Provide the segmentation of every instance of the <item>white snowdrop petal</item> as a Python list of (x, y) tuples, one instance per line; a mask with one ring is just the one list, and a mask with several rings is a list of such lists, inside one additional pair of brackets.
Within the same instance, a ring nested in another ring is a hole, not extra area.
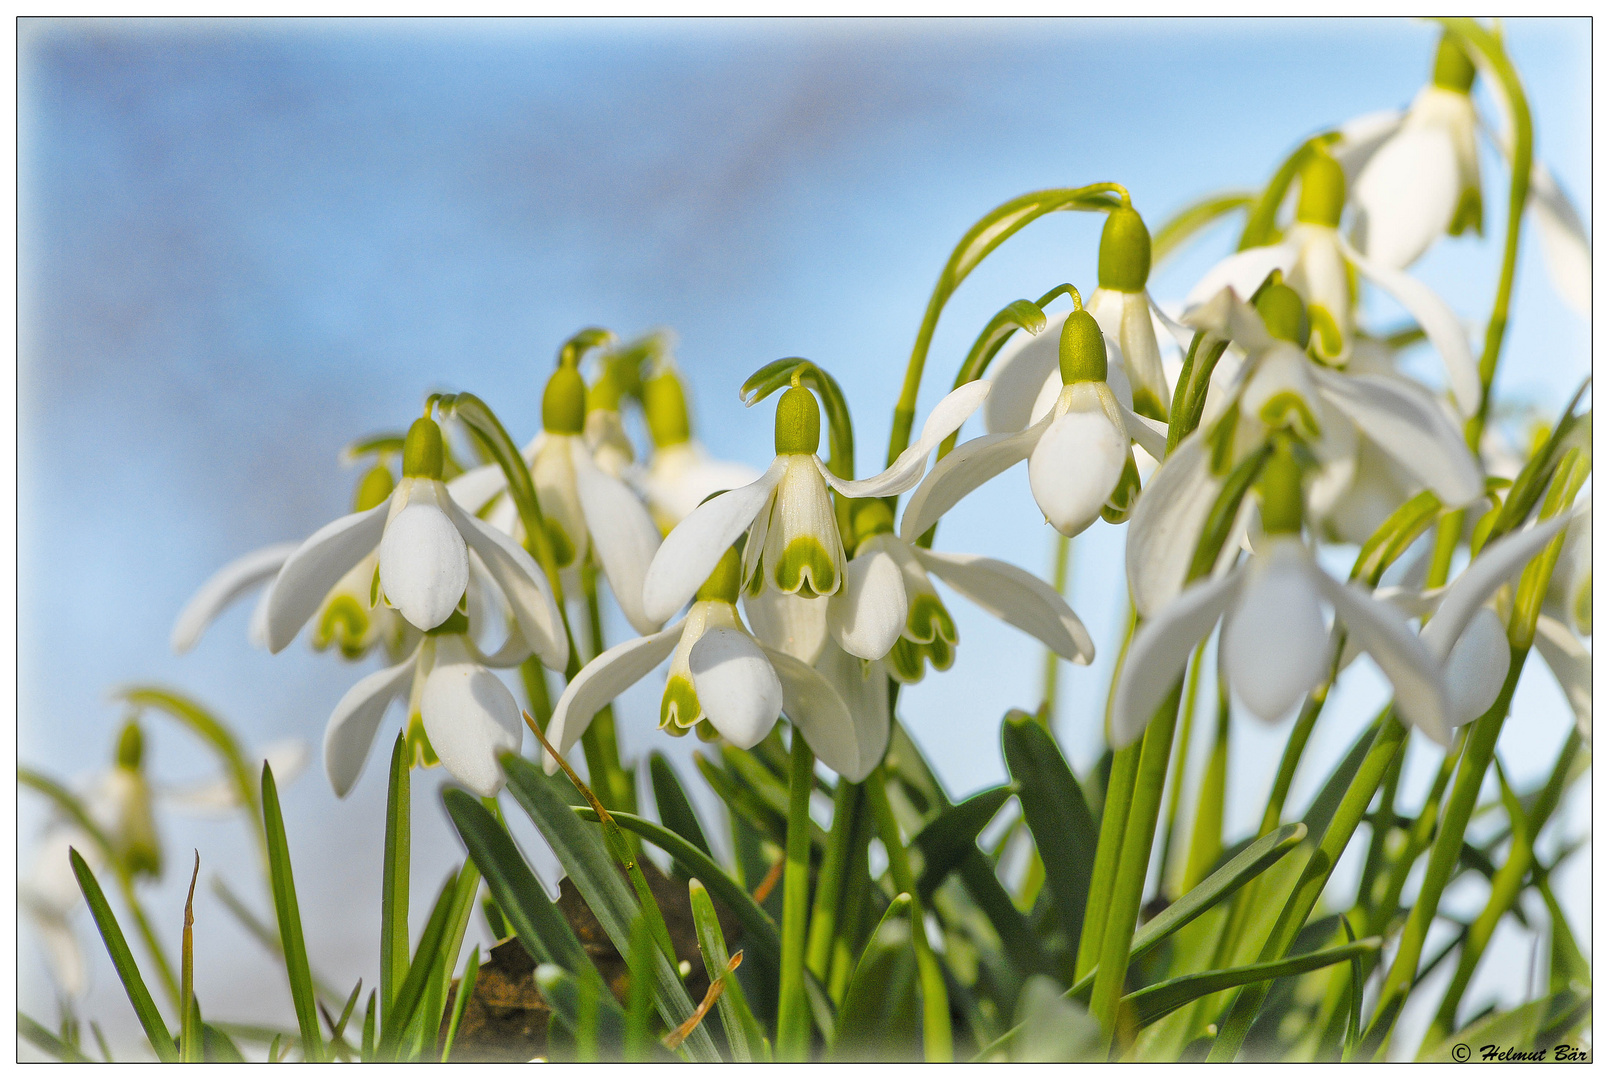
[(690, 650), (689, 664), (698, 701), (708, 719), (725, 738), (739, 748), (748, 749), (764, 739), (774, 725), (783, 708), (783, 691), (774, 669), (760, 645), (742, 631), (716, 627), (703, 634)]
[(868, 771), (883, 759), (890, 741), (891, 733), (888, 686), (889, 674), (886, 666), (881, 660), (867, 663), (830, 644), (816, 665), (816, 669), (831, 683), (850, 711), (856, 733), (861, 767)]
[(696, 594), (726, 551), (756, 521), (786, 470), (787, 461), (779, 457), (758, 481), (709, 500), (691, 513), (667, 535), (648, 567), (643, 586), (643, 615), (648, 619), (660, 623), (673, 615)]
[(399, 665), (373, 673), (360, 680), (342, 697), (331, 714), (323, 739), (323, 751), (326, 773), (336, 795), (341, 798), (347, 794), (362, 772), (379, 724), (391, 702), (406, 691), (411, 683), (416, 665), (416, 657), (410, 657)]
[(1471, 722), (1486, 712), (1496, 700), (1505, 680), (1510, 660), (1510, 651), (1503, 622), (1490, 606), (1483, 606), (1476, 613), (1454, 646), (1444, 666), (1444, 680), (1447, 689), (1450, 724), (1455, 727)]
[(1253, 714), (1270, 723), (1288, 714), (1323, 678), (1327, 669), (1329, 637), (1312, 577), (1317, 573), (1296, 541), (1286, 541), (1299, 546), (1293, 551), (1276, 544), (1270, 552), (1254, 557), (1235, 606), (1226, 620), (1220, 647), (1232, 687)]
[(383, 503), (369, 510), (345, 516), (320, 529), (299, 546), (286, 560), (270, 589), (266, 620), (266, 641), (271, 653), (283, 650), (318, 609), (328, 593), (351, 568), (380, 544), (390, 504)]
[(474, 517), (449, 500), (447, 509), (460, 533), (482, 562), (510, 607), (524, 642), (550, 669), (563, 671), (569, 659), (569, 644), (562, 619), (545, 574), (530, 555), (507, 534)]
[(901, 568), (886, 551), (874, 548), (849, 561), (844, 586), (828, 602), (828, 625), (833, 635), (846, 651), (861, 659), (874, 660), (887, 656), (906, 625), (908, 607)]
[[(674, 651), (682, 634), (684, 622), (678, 621), (658, 633), (619, 644), (605, 651), (588, 663), (566, 686), (554, 708), (544, 734), (548, 741), (561, 755), (567, 753), (584, 732), (599, 711), (621, 693), (648, 675)], [(544, 767), (550, 775), (558, 771), (558, 761), (544, 751)]]
[(664, 621), (647, 618), (642, 606), (643, 585), (647, 570), (660, 544), (660, 535), (646, 507), (624, 483), (602, 471), (594, 462), (591, 453), (583, 443), (575, 441), (572, 447), (578, 494), (592, 545), (622, 611), (637, 633), (648, 634), (657, 630)]
[(1016, 432), (1028, 427), (1033, 420), (1032, 410), (1047, 381), (1054, 376), (1059, 390), (1059, 345), (1062, 327), (1071, 312), (1060, 312), (1049, 317), (1045, 328), (1035, 336), (1022, 331), (1012, 337), (1000, 350), (990, 367), (992, 388), (982, 407), (985, 430), (991, 434)]
[(176, 620), (170, 638), (170, 645), (175, 654), (182, 654), (193, 648), (205, 630), (222, 611), (247, 592), (278, 575), (290, 555), (301, 546), (296, 543), (282, 543), (258, 549), (227, 564), (208, 579), (186, 604)]
[(1063, 597), (1048, 583), (1014, 565), (977, 555), (947, 553), (916, 549), (917, 560), (930, 572), (990, 614), (1038, 639), (1056, 654), (1072, 662), (1089, 665), (1095, 657), (1095, 647), (1089, 633)]
[(1029, 483), (1036, 501), (1049, 523), (1065, 536), (1076, 536), (1099, 518), (1101, 510), (1121, 478), (1129, 453), (1129, 438), (1116, 428), (1104, 411), (1071, 411), (1053, 421), (1035, 446), (1029, 460)]
[(464, 539), (448, 515), (438, 506), (424, 501), (411, 502), (387, 524), (380, 545), (379, 574), (384, 595), (410, 623), (422, 630), (434, 629), (453, 613), (468, 586), (468, 556)]
[(520, 750), (524, 729), (518, 706), (507, 686), (492, 673), (472, 661), (459, 650), (455, 654), (444, 640), (438, 648), (438, 661), (427, 678), (419, 704), (425, 731), (435, 752), (449, 773), (477, 795), (490, 798), (502, 787), (504, 776), (499, 756)]
[(827, 469), (822, 469), (826, 483), (848, 498), (881, 497), (899, 494), (915, 486), (923, 474), (929, 454), (946, 438), (958, 430), (989, 396), (992, 385), (989, 380), (975, 380), (955, 389), (939, 402), (925, 422), (919, 439), (904, 450), (892, 465), (881, 474), (861, 481), (849, 481), (838, 478)]
[(1123, 749), (1138, 739), (1184, 669), (1193, 650), (1211, 631), (1233, 598), (1244, 572), (1242, 568), (1221, 578), (1198, 581), (1182, 592), (1155, 616), (1141, 623), (1126, 652), (1112, 698), (1110, 740), (1114, 749)]
[(902, 539), (913, 541), (919, 537), (967, 494), (982, 484), (1028, 456), (1050, 422), (1049, 416), (1025, 430), (983, 436), (958, 446), (936, 464), (913, 493), (904, 510), (899, 533)]
[(1458, 206), (1460, 183), (1455, 147), (1448, 131), (1440, 126), (1410, 125), (1385, 142), (1367, 163), (1352, 190), (1352, 199), (1359, 209), (1359, 245), (1371, 259), (1391, 268), (1403, 268), (1416, 261), (1447, 228)]
[(862, 761), (859, 737), (847, 705), (832, 684), (820, 673), (787, 654), (767, 649), (766, 655), (771, 661), (783, 693), (783, 711), (794, 726), (796, 736), (801, 734), (817, 757), (841, 776), (853, 782), (863, 780), (877, 763)]
[(1546, 268), (1555, 288), (1570, 307), (1585, 317), (1591, 311), (1591, 248), (1582, 219), (1542, 162), (1533, 163), (1529, 203), (1541, 240)]
[(1346, 629), (1371, 656), (1393, 685), (1397, 712), (1444, 748), (1450, 745), (1452, 736), (1445, 686), (1438, 663), (1393, 608), (1352, 585), (1336, 582), (1315, 568), (1314, 579)]
[(1411, 475), (1430, 488), (1448, 508), (1465, 506), (1483, 497), (1484, 485), (1481, 472), (1456, 426), (1428, 393), (1407, 379), (1386, 375), (1343, 375), (1315, 366), (1312, 373), (1324, 397)]
[[(1275, 245), (1255, 247), (1234, 253), (1213, 266), (1188, 293), (1185, 302), (1186, 309), (1207, 303), (1227, 286), (1241, 299), (1248, 299), (1275, 268), (1288, 276), (1294, 267), (1297, 256), (1297, 248), (1289, 242)], [(1185, 319), (1185, 325), (1196, 325)]]
[(1538, 619), (1534, 641), (1535, 648), (1554, 675), (1576, 715), (1578, 728), (1584, 739), (1592, 739), (1592, 659), (1590, 650), (1563, 624), (1547, 616), (1542, 616)]
[(1125, 566), (1135, 607), (1142, 617), (1154, 617), (1179, 594), (1200, 534), (1223, 483), (1210, 472), (1210, 453), (1199, 430), (1179, 444), (1154, 472), (1141, 491), (1127, 526)]
[(1569, 522), (1569, 516), (1561, 515), (1528, 528), (1505, 535), (1482, 549), (1480, 553), (1446, 590), (1436, 613), (1424, 629), (1422, 639), (1431, 654), (1439, 660), (1445, 660), (1475, 613), (1502, 584), (1517, 575)]
[(829, 607), (833, 597), (804, 598), (794, 594), (785, 594), (768, 588), (757, 594), (744, 593), (741, 598), (744, 611), (757, 638), (768, 647), (788, 654), (808, 665), (816, 663), (829, 639)]

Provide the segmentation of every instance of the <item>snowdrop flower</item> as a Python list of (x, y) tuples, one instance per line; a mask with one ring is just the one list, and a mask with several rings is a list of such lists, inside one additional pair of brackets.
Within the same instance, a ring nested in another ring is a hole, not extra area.
[(518, 752), (525, 733), (518, 707), (509, 689), (487, 668), (516, 666), (531, 651), (516, 627), (503, 647), (489, 657), (474, 644), (467, 615), (454, 611), (441, 626), (425, 634), (414, 653), (397, 665), (365, 676), (340, 699), (327, 724), (323, 748), (327, 776), (337, 796), (345, 797), (360, 776), (382, 719), (393, 701), (408, 695), (408, 739), (417, 765), (430, 766), (439, 762), (460, 782), (483, 797), (496, 794), (504, 780), (498, 759), (504, 752)]
[(625, 432), (620, 411), (622, 390), (612, 367), (606, 364), (599, 377), (586, 391), (586, 410), (583, 432), (584, 439), (598, 467), (614, 478), (620, 479), (635, 461), (635, 452)]
[(1316, 563), (1300, 537), (1303, 513), (1301, 470), (1290, 447), (1282, 444), (1264, 468), (1262, 513), (1263, 541), (1249, 560), (1220, 577), (1194, 582), (1138, 630), (1131, 644), (1114, 693), (1111, 734), (1114, 747), (1121, 748), (1137, 740), (1183, 670), (1192, 650), (1223, 619), (1219, 662), (1229, 682), (1251, 713), (1266, 721), (1275, 722), (1296, 706), (1327, 674), (1331, 639), (1320, 608), (1325, 602), (1392, 682), (1399, 712), (1443, 747), (1451, 742), (1450, 713), (1438, 663), (1393, 608), (1356, 587), (1333, 580)]
[(1129, 206), (1108, 213), (1098, 250), (1098, 288), (1088, 299), (1087, 308), (1105, 335), (1119, 345), (1134, 412), (1166, 424), (1171, 400), (1154, 323), (1161, 314), (1145, 289), (1151, 264), (1151, 239), (1140, 215)]
[(668, 364), (643, 382), (643, 410), (655, 450), (640, 484), (656, 524), (666, 534), (712, 494), (752, 484), (761, 475), (748, 465), (714, 459), (693, 436), (683, 386), (675, 371)]
[(782, 393), (776, 412), (774, 464), (757, 481), (709, 500), (685, 518), (666, 538), (647, 573), (642, 605), (650, 618), (663, 622), (689, 601), (738, 537), (748, 532), (743, 558), (743, 579), (751, 593), (767, 588), (807, 598), (834, 594), (842, 587), (846, 566), (845, 552), (828, 487), (849, 498), (882, 497), (907, 491), (919, 481), (931, 451), (966, 420), (989, 392), (988, 382), (974, 382), (955, 390), (938, 404), (924, 425), (921, 437), (881, 474), (862, 481), (846, 481), (833, 474), (816, 454), (820, 439), (820, 409), (810, 391), (797, 384)]
[[(1125, 513), (1140, 482), (1129, 445), (1136, 440), (1156, 459), (1164, 456), (1166, 434), (1121, 404), (1106, 381), (1109, 371), (1107, 343), (1094, 317), (1086, 310), (1074, 310), (1061, 325), (1058, 354), (1060, 385), (1052, 404), (1022, 430), (998, 431), (961, 444), (937, 463), (912, 496), (901, 520), (900, 537), (913, 542), (968, 493), (1026, 457), (1029, 461), (1029, 480), (1036, 502), (1050, 524), (1065, 536), (1077, 536), (1106, 511)], [(1020, 404), (1027, 390), (1039, 391), (1033, 379), (1014, 378), (995, 393), (1011, 393)], [(1027, 416), (1030, 410), (1005, 407), (1000, 415)]]
[[(550, 379), (543, 395), (543, 432), (524, 449), (551, 546), (568, 594), (580, 592), (579, 570), (590, 556), (601, 568), (623, 613), (639, 634), (655, 631), (664, 620), (645, 618), (641, 604), (643, 576), (659, 544), (660, 534), (638, 496), (621, 480), (601, 467), (585, 435), (587, 388), (573, 360), (565, 360)], [(502, 532), (516, 537), (524, 535), (499, 465), (490, 464), (462, 474), (448, 486), (454, 497), (476, 514), (499, 499), (488, 518)], [(605, 461), (618, 456), (605, 445)]]
[(1324, 361), (1343, 364), (1349, 357), (1355, 332), (1353, 296), (1349, 266), (1395, 299), (1423, 329), (1447, 370), (1449, 389), (1462, 416), (1473, 416), (1481, 401), (1481, 384), (1475, 359), (1456, 315), (1426, 286), (1398, 270), (1364, 257), (1341, 236), (1338, 227), (1345, 197), (1345, 177), (1340, 165), (1323, 149), (1314, 149), (1303, 169), (1296, 219), (1282, 243), (1241, 251), (1220, 262), (1201, 279), (1187, 297), (1187, 306), (1203, 305), (1228, 287), (1241, 297), (1250, 296), (1275, 269), (1305, 302), (1315, 338), (1313, 350)]
[(1470, 94), (1476, 72), (1467, 55), (1451, 38), (1443, 36), (1437, 51), (1430, 85), (1423, 88), (1392, 133), (1370, 155), (1356, 178), (1351, 197), (1358, 210), (1354, 231), (1358, 248), (1384, 266), (1401, 269), (1416, 261), (1442, 233), (1457, 236), (1468, 230), (1482, 231), (1481, 181), (1476, 144), (1477, 117)]
[[(370, 606), (370, 592), (378, 561), (377, 550), (363, 557), (328, 591), (314, 614), (311, 644), (320, 652), (334, 644), (346, 659), (358, 660), (380, 642), (395, 657), (411, 649), (413, 628), (391, 608)], [(247, 554), (218, 570), (189, 600), (175, 622), (169, 641), (174, 652), (181, 655), (193, 648), (209, 625), (228, 607), (257, 587), (270, 585), (299, 544), (294, 542), (271, 545)], [(395, 487), (389, 468), (376, 464), (360, 481), (354, 497), (354, 511), (360, 513), (387, 503)], [(268, 593), (266, 587), (253, 613), (247, 636), (253, 645), (266, 648)]]
[(1095, 652), (1088, 632), (1063, 598), (1049, 585), (1015, 566), (981, 556), (938, 553), (920, 547), (894, 533), (892, 513), (884, 500), (867, 500), (855, 510), (854, 523), (859, 541), (854, 559), (849, 560), (845, 587), (827, 601), (827, 623), (832, 636), (844, 652), (864, 660), (886, 660), (890, 675), (905, 684), (921, 680), (924, 658), (937, 670), (946, 670), (953, 661), (957, 636), (954, 622), (931, 581), (931, 573), (994, 616), (1034, 636), (1054, 652), (1075, 663), (1090, 664)]
[(1185, 315), (1185, 322), (1238, 344), (1246, 353), (1223, 412), (1180, 443), (1152, 476), (1136, 503), (1128, 532), (1126, 566), (1136, 607), (1143, 617), (1153, 616), (1178, 593), (1202, 527), (1231, 468), (1275, 433), (1288, 430), (1305, 443), (1322, 466), (1309, 494), (1314, 517), (1327, 516), (1366, 475), (1369, 460), (1359, 448), (1370, 444), (1416, 485), (1430, 488), (1448, 508), (1470, 505), (1485, 493), (1481, 473), (1451, 417), (1422, 387), (1400, 376), (1340, 373), (1310, 360), (1304, 350), (1309, 334), (1305, 307), (1293, 289), (1277, 281), (1262, 290), (1254, 309), (1227, 288)]
[(275, 653), (283, 649), (321, 605), (327, 595), (371, 555), (377, 563), (369, 584), (370, 604), (382, 598), (418, 630), (434, 630), (467, 603), (472, 554), (481, 561), (513, 613), (516, 635), (549, 666), (562, 671), (568, 658), (568, 641), (544, 574), (528, 554), (507, 535), (461, 509), (440, 479), (443, 461), (442, 433), (434, 420), (424, 416), (411, 426), (404, 447), (403, 479), (385, 502), (324, 526), (288, 557), (268, 594), (265, 621), (267, 647)]
[[(734, 745), (747, 749), (763, 740), (784, 712), (826, 765), (853, 781), (865, 778), (881, 757), (863, 761), (860, 738), (846, 702), (828, 679), (799, 659), (761, 644), (744, 628), (737, 611), (743, 561), (737, 549), (729, 546), (697, 591), (688, 615), (657, 633), (617, 645), (596, 657), (573, 678), (556, 704), (545, 735), (561, 756), (574, 746), (598, 711), (669, 658), (670, 663), (660, 708), (660, 729), (679, 736), (705, 722)], [(558, 761), (548, 754), (544, 765), (550, 774), (558, 770)]]

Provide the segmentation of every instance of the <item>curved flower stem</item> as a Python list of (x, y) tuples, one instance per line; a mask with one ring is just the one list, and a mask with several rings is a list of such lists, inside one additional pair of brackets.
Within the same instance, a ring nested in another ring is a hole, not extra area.
[[(1060, 658), (1055, 652), (1047, 649), (1044, 670), (1043, 713), (1047, 727), (1052, 724), (1055, 716)], [(1070, 569), (1071, 539), (1057, 532), (1054, 542), (1052, 585), (1058, 595), (1065, 597)]]
[(776, 1054), (779, 1061), (801, 1062), (809, 1057), (810, 1020), (804, 982), (806, 937), (810, 884), (810, 826), (809, 803), (814, 784), (814, 754), (797, 728), (793, 732), (789, 778), (789, 794), (783, 890), (783, 910)]
[(889, 862), (889, 868), (897, 892), (909, 894), (911, 901), (909, 916), (912, 941), (916, 955), (923, 1006), (922, 1029), (925, 1059), (929, 1062), (949, 1062), (953, 1060), (953, 1046), (948, 993), (943, 972), (928, 940), (924, 908), (919, 899), (903, 840), (887, 794), (885, 766), (879, 765), (863, 785)]
[(1063, 210), (1107, 211), (1129, 205), (1128, 191), (1116, 183), (1100, 183), (1072, 189), (1052, 189), (1029, 193), (999, 205), (971, 227), (954, 249), (931, 293), (908, 364), (901, 394), (895, 406), (887, 458), (890, 465), (909, 444), (920, 384), (934, 331), (945, 304), (967, 275), (992, 251), (1018, 231), (1045, 214)]

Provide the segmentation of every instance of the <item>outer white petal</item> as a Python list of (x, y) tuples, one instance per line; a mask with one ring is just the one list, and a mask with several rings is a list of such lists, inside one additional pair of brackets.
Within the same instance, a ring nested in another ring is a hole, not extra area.
[(1351, 193), (1360, 213), (1357, 229), (1361, 247), (1371, 258), (1388, 267), (1403, 268), (1417, 260), (1449, 225), (1457, 208), (1461, 187), (1455, 146), (1448, 130), (1438, 125), (1409, 125), (1383, 144), (1361, 173)]
[(757, 638), (768, 647), (784, 652), (806, 664), (815, 664), (829, 640), (828, 616), (830, 597), (803, 598), (795, 594), (784, 594), (768, 588), (757, 594), (744, 593), (741, 598), (744, 611)]
[(547, 667), (561, 672), (569, 660), (569, 645), (560, 613), (552, 595), (546, 576), (532, 557), (507, 534), (476, 518), (448, 499), (446, 506), (453, 523), (469, 546), (482, 561), (512, 610), (521, 636)]
[(827, 484), (848, 498), (879, 497), (899, 494), (915, 486), (923, 474), (928, 457), (943, 440), (958, 430), (989, 396), (992, 385), (989, 380), (976, 380), (951, 391), (933, 410), (925, 422), (919, 439), (900, 454), (894, 463), (881, 474), (861, 481), (844, 481), (823, 467), (822, 472)]
[(318, 609), (328, 593), (352, 567), (380, 544), (390, 504), (383, 503), (371, 509), (343, 517), (317, 531), (288, 557), (271, 587), (266, 619), (268, 648), (275, 653), (283, 650)]
[(1481, 385), (1476, 360), (1470, 348), (1468, 339), (1457, 317), (1429, 287), (1400, 271), (1369, 260), (1341, 239), (1342, 250), (1363, 275), (1395, 299), (1425, 331), (1427, 338), (1441, 357), (1448, 374), (1448, 384), (1461, 415), (1472, 416), (1480, 405)]
[(913, 549), (919, 562), (934, 575), (992, 615), (1037, 638), (1059, 656), (1076, 663), (1090, 664), (1095, 656), (1095, 647), (1087, 630), (1063, 598), (1052, 586), (1014, 565), (982, 556)]
[(1425, 627), (1422, 637), (1427, 649), (1439, 660), (1445, 660), (1475, 613), (1500, 586), (1518, 574), (1569, 522), (1568, 515), (1560, 515), (1527, 529), (1508, 534), (1485, 547), (1446, 590), (1436, 614)]
[(466, 471), (445, 484), (455, 502), (477, 515), (494, 498), (506, 490), (506, 477), (499, 464), (494, 462)]
[(983, 407), (985, 430), (992, 434), (1021, 431), (1032, 423), (1032, 409), (1047, 381), (1059, 372), (1059, 345), (1061, 328), (1071, 312), (1062, 312), (1049, 317), (1046, 327), (1037, 336), (1023, 332), (1010, 339), (997, 355), (991, 366), (992, 389)]
[(1533, 164), (1529, 204), (1538, 227), (1548, 273), (1556, 289), (1571, 307), (1583, 315), (1589, 315), (1591, 307), (1591, 248), (1584, 224), (1574, 207), (1542, 163), (1537, 161)]
[(1484, 495), (1483, 477), (1461, 434), (1434, 399), (1420, 387), (1404, 378), (1378, 375), (1342, 375), (1315, 365), (1311, 372), (1325, 398), (1412, 475), (1429, 487), (1448, 508), (1466, 506)]
[(658, 629), (664, 620), (648, 619), (642, 608), (643, 582), (650, 564), (660, 544), (660, 535), (646, 507), (624, 483), (599, 469), (584, 443), (577, 441), (572, 446), (578, 493), (593, 547), (623, 613), (639, 633), (648, 634)]
[(1129, 520), (1126, 541), (1126, 566), (1132, 598), (1141, 617), (1156, 617), (1180, 592), (1201, 531), (1223, 485), (1210, 471), (1210, 453), (1199, 431), (1181, 442), (1156, 470), (1142, 490)]
[(1127, 747), (1139, 738), (1187, 664), (1190, 655), (1200, 641), (1208, 635), (1234, 597), (1244, 571), (1239, 569), (1221, 578), (1195, 582), (1154, 617), (1142, 623), (1129, 645), (1113, 696), (1110, 739), (1115, 750)]
[(1125, 433), (1142, 449), (1155, 460), (1160, 461), (1165, 457), (1168, 431), (1168, 425), (1137, 414), (1118, 401), (1118, 409), (1123, 421)]
[(903, 512), (900, 529), (901, 539), (913, 542), (968, 493), (1029, 455), (1051, 421), (1048, 416), (1032, 426), (1017, 432), (985, 435), (958, 446), (936, 464), (913, 493)]
[(783, 708), (783, 690), (773, 667), (762, 648), (753, 638), (738, 630), (718, 628), (705, 632), (692, 647), (689, 657), (695, 692), (707, 718), (725, 738), (739, 748), (748, 749), (764, 739), (774, 726)]
[(1322, 576), (1296, 539), (1273, 540), (1250, 562), (1236, 603), (1225, 622), (1220, 644), (1222, 663), (1237, 694), (1253, 714), (1268, 722), (1276, 722), (1290, 712), (1326, 675), (1330, 637), (1325, 626), (1315, 577)]
[(344, 797), (361, 774), (381, 719), (390, 703), (407, 690), (413, 678), (417, 656), (411, 656), (399, 665), (369, 674), (352, 687), (337, 704), (326, 727), (323, 746), (326, 774), (337, 796)]
[(229, 563), (208, 579), (186, 604), (175, 622), (170, 639), (171, 649), (178, 654), (183, 654), (194, 646), (208, 625), (227, 607), (246, 592), (277, 575), (289, 557), (301, 545), (294, 543), (283, 543), (261, 548)]
[(1505, 680), (1510, 660), (1510, 650), (1502, 620), (1490, 606), (1483, 606), (1476, 613), (1454, 646), (1444, 666), (1444, 679), (1448, 695), (1449, 717), (1454, 727), (1469, 723), (1485, 713), (1495, 702)]
[(1368, 113), (1345, 122), (1338, 130), (1340, 139), (1330, 147), (1330, 154), (1341, 164), (1350, 184), (1354, 182), (1359, 172), (1384, 142), (1401, 127), (1405, 112), (1394, 109)]
[(1538, 618), (1534, 645), (1554, 675), (1576, 715), (1578, 729), (1584, 738), (1590, 739), (1592, 732), (1592, 686), (1591, 653), (1581, 641), (1575, 637), (1565, 625), (1547, 616)]
[(1102, 509), (1118, 483), (1129, 458), (1129, 437), (1117, 429), (1104, 411), (1072, 410), (1054, 420), (1035, 445), (1029, 460), (1029, 483), (1037, 504), (1051, 525), (1065, 536), (1076, 536), (1099, 518)]
[(823, 675), (787, 654), (765, 649), (782, 688), (784, 712), (795, 727), (796, 733), (802, 734), (817, 757), (841, 776), (853, 782), (863, 780), (877, 763), (862, 760), (858, 735), (848, 708), (840, 695)]
[[(1266, 326), (1258, 312), (1246, 299), (1231, 286), (1225, 286), (1187, 310), (1180, 319), (1185, 325), (1234, 342), (1249, 356), (1261, 354), (1273, 346), (1275, 340), (1268, 334)], [(1296, 249), (1294, 245), (1284, 245), (1293, 252), (1291, 260), (1294, 264)], [(1220, 369), (1214, 369), (1214, 379), (1218, 377)]]
[[(26, 884), (20, 884), (18, 894), (19, 910), (28, 916), (44, 949), (52, 976), (60, 990), (69, 998), (81, 997), (88, 990), (88, 972), (83, 953), (69, 920), (70, 912), (41, 903), (30, 894)], [(62, 849), (59, 854), (63, 864), (68, 863), (68, 854)]]
[(889, 675), (886, 666), (880, 661), (866, 663), (834, 646), (829, 646), (815, 667), (828, 679), (848, 706), (855, 726), (861, 766), (868, 770), (883, 759), (889, 745), (891, 733), (888, 686)]
[(718, 491), (738, 489), (755, 481), (760, 475), (758, 471), (745, 464), (712, 459), (696, 440), (656, 449), (642, 486), (658, 521), (668, 530), (699, 506), (706, 497)]
[[(631, 640), (610, 648), (592, 660), (568, 684), (555, 705), (544, 736), (562, 754), (566, 754), (584, 732), (595, 715), (619, 694), (648, 675), (674, 651), (682, 633), (684, 621), (679, 621), (655, 634)], [(558, 772), (558, 761), (544, 751), (544, 765), (549, 775)]]
[(1450, 711), (1439, 664), (1408, 627), (1397, 611), (1356, 587), (1338, 582), (1315, 568), (1314, 579), (1351, 637), (1355, 637), (1393, 684), (1398, 712), (1441, 746), (1451, 745)]
[(459, 529), (442, 507), (423, 500), (409, 503), (387, 523), (380, 547), (380, 581), (385, 596), (413, 626), (426, 631), (439, 625), (453, 613), (468, 586), (469, 571), (467, 549)]
[[(1298, 253), (1295, 245), (1284, 243), (1274, 245), (1250, 248), (1233, 254), (1222, 260), (1209, 270), (1188, 293), (1185, 302), (1186, 309), (1208, 301), (1226, 287), (1232, 288), (1240, 298), (1249, 298), (1275, 268), (1288, 276), (1294, 267)], [(1187, 318), (1186, 325), (1192, 325)]]
[(643, 581), (643, 613), (647, 619), (662, 623), (688, 602), (703, 584), (728, 548), (753, 524), (787, 469), (787, 459), (779, 457), (758, 481), (718, 496), (697, 508), (670, 532), (653, 558)]
[(436, 662), (426, 680), (420, 702), (421, 717), (432, 747), (451, 775), (482, 798), (494, 796), (505, 782), (499, 756), (520, 750), (524, 729), (518, 705), (504, 683), (469, 657), (461, 639), (445, 636), (438, 645)]
[(874, 548), (849, 561), (844, 587), (828, 599), (828, 625), (835, 639), (852, 655), (867, 660), (881, 659), (891, 650), (906, 625), (908, 603), (900, 567), (886, 551)]

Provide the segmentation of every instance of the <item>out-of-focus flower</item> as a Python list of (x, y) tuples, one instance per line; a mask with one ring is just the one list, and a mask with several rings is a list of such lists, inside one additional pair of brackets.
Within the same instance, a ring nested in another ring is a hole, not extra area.
[(639, 483), (660, 531), (667, 533), (713, 493), (745, 487), (761, 475), (749, 465), (713, 459), (693, 435), (684, 390), (676, 371), (667, 364), (643, 382), (643, 410), (655, 450), (646, 471), (639, 475)]

